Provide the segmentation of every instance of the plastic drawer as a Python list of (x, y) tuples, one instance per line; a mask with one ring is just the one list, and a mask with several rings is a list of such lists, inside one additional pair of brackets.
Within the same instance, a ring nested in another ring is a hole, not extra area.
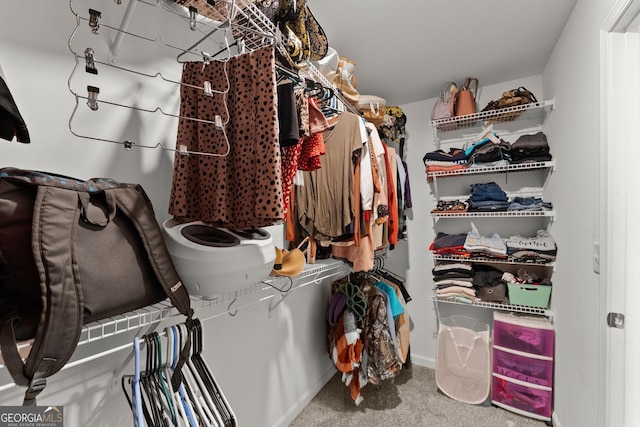
[(552, 387), (553, 383), (553, 359), (549, 358), (542, 358), (542, 356), (533, 357), (532, 355), (519, 354), (493, 346), (493, 372), (502, 376), (541, 386)]
[(494, 374), (492, 384), (492, 403), (504, 408), (523, 415), (547, 421), (551, 419), (552, 411), (552, 390), (548, 388), (512, 381), (500, 376)]
[(543, 356), (553, 357), (554, 353), (554, 331), (552, 325), (547, 321), (543, 319), (531, 318), (518, 318), (514, 316), (495, 314), (494, 315), (494, 332), (493, 343), (498, 346), (526, 353)]

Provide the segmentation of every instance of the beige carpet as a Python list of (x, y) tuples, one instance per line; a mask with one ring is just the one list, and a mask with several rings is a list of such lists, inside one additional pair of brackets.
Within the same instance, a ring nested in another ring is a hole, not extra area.
[(379, 386), (367, 385), (362, 390), (364, 401), (357, 407), (351, 398), (349, 390), (341, 381), (340, 375), (336, 374), (290, 425), (292, 427), (380, 426), (393, 427), (423, 426), (428, 427), (545, 427), (548, 423), (519, 415), (491, 405), (471, 405), (451, 399), (439, 391), (435, 382), (434, 370), (413, 364), (412, 369), (405, 369), (391, 382)]

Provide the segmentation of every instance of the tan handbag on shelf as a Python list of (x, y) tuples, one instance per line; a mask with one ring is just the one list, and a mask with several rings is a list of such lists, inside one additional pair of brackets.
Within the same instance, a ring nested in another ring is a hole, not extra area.
[(335, 78), (333, 82), (336, 88), (340, 90), (343, 96), (351, 105), (356, 106), (359, 100), (360, 95), (356, 88), (357, 82), (354, 74), (354, 70), (356, 63), (344, 57), (339, 57)]
[(386, 101), (385, 99), (375, 95), (360, 95), (356, 107), (362, 114), (366, 121), (371, 122), (377, 128), (381, 125), (385, 114)]
[[(467, 77), (463, 85), (457, 93), (456, 111), (455, 113), (455, 117), (473, 114), (477, 113), (477, 105), (476, 103), (478, 87), (478, 79)], [(475, 81), (475, 90), (472, 91), (471, 86)]]

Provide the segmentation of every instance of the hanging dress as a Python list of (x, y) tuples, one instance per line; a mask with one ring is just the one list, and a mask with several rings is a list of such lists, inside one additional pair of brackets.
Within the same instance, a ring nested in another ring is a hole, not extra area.
[[(175, 217), (190, 220), (200, 220), (214, 225), (235, 228), (263, 227), (280, 223), (284, 217), (281, 178), (281, 163), (277, 120), (274, 48), (269, 46), (230, 59), (227, 63), (214, 61), (207, 65), (200, 62), (187, 62), (183, 66), (180, 113), (176, 146), (183, 145), (190, 151), (225, 154), (227, 150), (227, 136), (230, 150), (227, 156), (183, 155), (176, 151), (173, 176), (168, 212)], [(213, 91), (225, 91), (228, 87), (228, 94), (214, 92), (210, 97), (201, 89), (206, 81), (210, 82)], [(224, 125), (224, 131), (215, 129), (214, 116), (219, 114)]]

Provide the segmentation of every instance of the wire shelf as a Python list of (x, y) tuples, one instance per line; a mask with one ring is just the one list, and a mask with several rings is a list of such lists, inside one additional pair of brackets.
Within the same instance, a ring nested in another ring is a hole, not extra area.
[(427, 178), (441, 177), (456, 176), (476, 174), (483, 174), (505, 172), (515, 172), (542, 169), (548, 169), (555, 170), (555, 161), (548, 161), (546, 162), (537, 162), (514, 164), (510, 164), (498, 166), (481, 166), (457, 170), (450, 170), (427, 172)]
[(441, 302), (445, 303), (479, 307), (495, 310), (523, 313), (526, 314), (539, 315), (549, 317), (553, 317), (553, 311), (548, 308), (530, 306), (507, 304), (495, 303), (476, 300), (472, 302), (464, 302), (444, 297), (432, 296), (431, 298), (436, 302)]
[[(324, 279), (349, 270), (346, 263), (333, 259), (328, 260), (319, 260), (314, 264), (305, 264), (303, 272), (299, 275), (290, 279), (286, 277), (280, 277), (270, 276), (263, 281), (242, 289), (222, 294), (213, 299), (206, 299), (195, 297), (191, 297), (192, 308), (196, 313), (210, 307), (219, 306), (223, 303), (229, 303), (253, 296), (258, 299), (250, 301), (248, 305), (270, 298), (279, 293), (277, 289), (286, 289), (291, 282), (293, 290), (311, 284), (318, 283)], [(85, 325), (82, 330), (79, 345), (95, 341), (130, 331), (135, 331), (175, 316), (182, 316), (168, 299), (157, 304)], [(220, 315), (228, 312), (229, 306), (221, 306)], [(235, 308), (243, 308), (240, 304)]]
[(484, 263), (493, 263), (517, 265), (524, 265), (546, 267), (551, 268), (555, 266), (555, 262), (528, 262), (518, 261), (508, 258), (479, 257), (465, 257), (450, 255), (444, 255), (434, 254), (432, 251), (431, 258), (436, 261), (456, 261), (461, 262)]
[(512, 211), (490, 212), (457, 212), (435, 211), (431, 212), (432, 217), (437, 218), (451, 217), (462, 218), (494, 217), (554, 217), (555, 215), (554, 211), (551, 210), (547, 211)]
[(550, 100), (519, 106), (515, 106), (497, 110), (480, 112), (473, 114), (444, 119), (433, 120), (429, 122), (433, 129), (435, 138), (438, 143), (449, 143), (469, 141), (490, 124), (494, 126), (494, 130), (501, 134), (506, 133), (520, 133), (542, 129), (555, 106), (555, 100)]

